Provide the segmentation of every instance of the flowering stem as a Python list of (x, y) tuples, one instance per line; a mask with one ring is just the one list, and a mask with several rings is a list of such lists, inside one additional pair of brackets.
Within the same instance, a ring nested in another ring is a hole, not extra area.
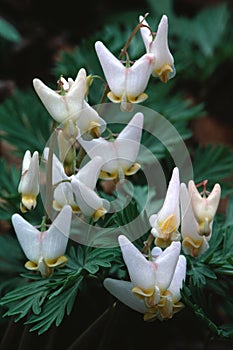
[(148, 16), (148, 13), (146, 13), (143, 18), (141, 22), (137, 24), (137, 25), (134, 29), (130, 35), (123, 48), (121, 51), (120, 55), (119, 56), (119, 60), (121, 60), (123, 56), (124, 56), (127, 51), (130, 44), (133, 38), (141, 27), (143, 25), (141, 24), (144, 19)]
[(48, 160), (46, 168), (46, 194), (45, 205), (47, 220), (49, 220), (50, 221), (52, 217), (52, 213), (53, 195), (52, 176), (52, 172), (53, 156), (55, 141), (55, 134), (53, 131), (52, 134), (50, 138), (49, 152), (48, 156)]
[(144, 246), (142, 250), (142, 254), (143, 252), (144, 254), (150, 251), (150, 247), (154, 239), (154, 237), (150, 232), (150, 236), (149, 234), (148, 239), (144, 242)]

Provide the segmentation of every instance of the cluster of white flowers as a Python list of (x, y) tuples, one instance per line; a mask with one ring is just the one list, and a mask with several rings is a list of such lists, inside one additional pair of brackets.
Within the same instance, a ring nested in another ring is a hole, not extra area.
[[(48, 229), (45, 222), (40, 231), (18, 214), (13, 214), (12, 221), (18, 239), (28, 260), (25, 267), (31, 270), (39, 270), (43, 277), (50, 276), (55, 266), (63, 266), (67, 259), (64, 255), (69, 237), (73, 212), (97, 221), (109, 211), (110, 204), (107, 200), (100, 197), (96, 189), (98, 179), (117, 181), (134, 174), (140, 169), (140, 165), (136, 162), (139, 152), (144, 120), (144, 115), (140, 112), (136, 113), (113, 141), (101, 136), (107, 127), (107, 123), (88, 102), (88, 94), (91, 77), (88, 77), (85, 69), (81, 67), (75, 80), (60, 78), (58, 82), (58, 90), (54, 91), (37, 78), (33, 80), (35, 91), (55, 122), (63, 124), (56, 129), (60, 156), (58, 158), (50, 146), (45, 148), (41, 160), (51, 166), (52, 207), (58, 214)], [(217, 183), (209, 196), (201, 196), (192, 180), (188, 183), (188, 190), (184, 183), (180, 184), (178, 168), (174, 168), (164, 203), (160, 211), (150, 217), (151, 233), (155, 238), (155, 246), (146, 257), (123, 235), (119, 235), (119, 242), (131, 281), (120, 281), (107, 278), (103, 285), (115, 296), (134, 309), (143, 313), (145, 320), (170, 318), (183, 307), (180, 291), (186, 274), (186, 256), (181, 254), (181, 247), (184, 253), (195, 257), (206, 251), (211, 234), (213, 220), (219, 203), (221, 191)], [(145, 92), (150, 76), (155, 76), (165, 83), (175, 75), (174, 59), (169, 49), (167, 40), (168, 32), (168, 23), (167, 16), (163, 15), (155, 35), (143, 16), (139, 16), (139, 26), (142, 38), (145, 45), (146, 53), (132, 64), (127, 55), (125, 64), (111, 53), (100, 40), (95, 43), (95, 49), (104, 73), (109, 88), (107, 96), (112, 103), (120, 103), (122, 111), (131, 111), (134, 103), (140, 103), (148, 97)], [(32, 154), (27, 150), (23, 159), (21, 180), (18, 189), (21, 196), (21, 209), (24, 213), (35, 208), (39, 189), (40, 176), (38, 151)], [(78, 145), (91, 158), (82, 168), (75, 168), (76, 154), (68, 152)], [(67, 154), (71, 157), (66, 168)], [(90, 135), (88, 141), (83, 135), (87, 133)], [(181, 233), (178, 231), (181, 224)]]
[[(195, 257), (205, 252), (209, 247), (208, 241), (211, 237), (213, 220), (218, 207), (221, 195), (221, 188), (219, 184), (215, 184), (212, 192), (208, 195), (206, 190), (203, 191), (203, 196), (199, 193), (193, 180), (190, 180), (187, 187), (185, 183), (180, 183), (179, 174), (179, 169), (175, 166), (169, 184), (163, 206), (157, 214), (151, 215), (150, 222), (152, 228), (151, 232), (155, 238), (155, 245), (159, 246), (163, 248), (169, 246), (172, 241), (178, 241), (182, 238), (182, 246), (185, 253), (194, 257)], [(179, 226), (181, 232), (179, 232)]]

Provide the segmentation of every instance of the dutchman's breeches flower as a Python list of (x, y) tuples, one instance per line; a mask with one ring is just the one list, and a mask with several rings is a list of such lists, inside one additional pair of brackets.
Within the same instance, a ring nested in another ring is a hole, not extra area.
[(144, 92), (147, 86), (149, 79), (151, 75), (154, 63), (154, 55), (150, 53), (145, 54), (139, 59), (131, 66), (124, 66), (121, 61), (116, 58), (105, 46), (101, 41), (97, 41), (95, 44), (96, 51), (110, 90), (108, 97), (112, 102), (117, 103), (121, 103), (121, 107), (123, 111), (128, 111), (132, 110), (132, 104), (136, 103), (140, 103), (144, 101), (148, 96)]
[(158, 213), (151, 216), (149, 220), (152, 228), (151, 232), (155, 238), (155, 243), (156, 245), (164, 248), (170, 245), (172, 241), (180, 240), (180, 234), (178, 230), (180, 223), (179, 193), (180, 189), (179, 171), (177, 167), (174, 167), (171, 179), (169, 183), (165, 199), (162, 207)]
[(121, 235), (119, 238), (119, 242), (124, 260), (128, 270), (130, 281), (115, 280), (110, 278), (104, 279), (104, 286), (108, 291), (122, 302), (131, 308), (139, 312), (144, 314), (144, 320), (149, 320), (158, 319), (162, 320), (171, 318), (177, 312), (185, 306), (180, 301), (181, 297), (180, 290), (186, 275), (186, 260), (184, 256), (180, 254), (181, 245), (180, 242), (174, 242), (162, 252), (162, 250), (156, 247), (156, 257), (153, 259), (153, 250), (149, 261), (125, 236)]
[(145, 19), (141, 15), (139, 19), (142, 25), (140, 29), (142, 38), (144, 42), (147, 53), (153, 53), (155, 57), (152, 75), (158, 77), (162, 82), (166, 83), (170, 79), (174, 77), (176, 73), (174, 65), (174, 60), (168, 46), (168, 19), (166, 15), (163, 15), (160, 22), (154, 39), (154, 35), (152, 35), (152, 31), (148, 28), (149, 26)]
[(67, 205), (61, 211), (51, 225), (47, 231), (40, 231), (33, 226), (17, 213), (12, 216), (12, 223), (16, 233), (19, 242), (25, 254), (29, 261), (25, 265), (26, 268), (30, 270), (39, 270), (43, 277), (47, 277), (51, 275), (54, 267), (62, 266), (67, 262), (67, 258), (64, 255), (68, 241), (70, 232), (72, 213), (71, 207)]
[(219, 203), (221, 195), (221, 188), (219, 184), (215, 184), (215, 185), (211, 193), (207, 196), (206, 190), (203, 194), (203, 196), (199, 193), (196, 187), (194, 182), (190, 179), (188, 186), (189, 191), (191, 199), (191, 203), (194, 215), (198, 223), (198, 234), (208, 236), (211, 232), (211, 224), (216, 213)]
[(124, 176), (129, 176), (134, 174), (140, 169), (140, 165), (135, 162), (139, 151), (144, 117), (142, 113), (136, 113), (129, 123), (125, 127), (114, 141), (108, 141), (103, 138), (94, 139), (87, 141), (79, 137), (78, 140), (81, 145), (85, 150), (91, 159), (97, 156), (102, 156), (103, 161), (100, 173), (99, 178), (107, 180), (120, 179), (124, 178)]
[(70, 77), (67, 82), (63, 77), (58, 82), (59, 88), (56, 92), (47, 86), (39, 79), (35, 78), (33, 81), (34, 88), (45, 107), (54, 120), (64, 124), (64, 129), (68, 137), (69, 136), (76, 137), (79, 133), (92, 132), (94, 136), (98, 136), (106, 129), (106, 123), (91, 106), (90, 107), (85, 99), (86, 85), (86, 72), (84, 68), (81, 67), (74, 82)]
[[(198, 227), (199, 225), (194, 215), (191, 203), (191, 198), (190, 193), (184, 183), (181, 182), (180, 191), (181, 218), (182, 216), (181, 223), (182, 247), (185, 254), (190, 255), (193, 257), (196, 257), (202, 254), (208, 250), (209, 246), (208, 242), (211, 236), (211, 231), (208, 236), (200, 235), (198, 231)], [(212, 229), (212, 224), (209, 229)]]
[[(95, 190), (101, 167), (103, 163), (103, 159), (99, 156), (95, 156), (79, 169), (78, 173), (68, 177), (65, 173), (63, 165), (54, 153), (53, 155), (52, 172), (52, 185), (55, 187), (53, 205), (54, 209), (60, 211), (66, 204), (70, 205), (74, 213), (82, 213), (84, 216), (91, 217), (96, 221), (103, 216), (109, 211), (110, 205), (108, 201), (100, 197)], [(44, 154), (44, 158), (46, 162), (48, 158), (49, 149), (45, 147)]]
[(31, 153), (28, 149), (25, 153), (22, 164), (22, 168), (21, 177), (18, 187), (18, 191), (21, 195), (21, 201), (20, 208), (23, 213), (30, 210), (34, 209), (37, 203), (37, 197), (39, 193), (39, 156), (36, 150), (31, 157)]

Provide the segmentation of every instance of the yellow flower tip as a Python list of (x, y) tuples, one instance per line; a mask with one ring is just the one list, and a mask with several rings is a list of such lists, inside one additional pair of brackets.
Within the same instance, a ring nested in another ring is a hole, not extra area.
[(148, 98), (148, 95), (145, 93), (141, 93), (140, 95), (136, 96), (127, 96), (127, 99), (129, 102), (134, 104), (135, 103), (140, 103), (144, 101)]
[(161, 248), (167, 248), (169, 245), (170, 247), (171, 241), (170, 239), (164, 239), (160, 237), (156, 237), (155, 240), (155, 246), (157, 246)]
[(146, 297), (150, 297), (152, 296), (154, 292), (154, 288), (146, 290), (145, 290), (137, 286), (132, 289), (132, 293), (140, 299), (144, 299)]
[(45, 261), (46, 265), (50, 268), (59, 267), (63, 267), (66, 263), (68, 260), (66, 256), (61, 256), (56, 259), (54, 259), (48, 260), (48, 259)]
[(28, 261), (27, 261), (24, 266), (25, 266), (25, 268), (29, 269), (27, 270), (37, 271), (39, 268), (38, 264), (36, 262)]
[(122, 99), (122, 96), (117, 96), (114, 94), (113, 93), (111, 90), (110, 92), (108, 92), (107, 96), (111, 102), (116, 103), (120, 103)]
[(211, 233), (210, 223), (208, 219), (209, 218), (205, 218), (199, 223), (198, 228), (198, 234), (202, 236), (206, 236), (208, 237)]
[(94, 121), (92, 121), (89, 123), (89, 127), (88, 130), (93, 137), (99, 138), (101, 134), (100, 129), (100, 124)]
[(195, 241), (190, 237), (185, 237), (182, 242), (183, 247), (187, 247), (189, 249), (190, 253), (191, 256), (195, 258), (195, 257), (199, 256), (201, 247), (203, 242), (202, 240), (197, 241), (196, 239)]
[[(57, 211), (61, 211), (63, 207), (63, 206), (59, 204), (56, 200), (53, 200), (53, 208)], [(71, 208), (73, 213), (80, 213), (81, 210), (80, 209), (77, 205), (73, 205), (69, 204)]]
[(35, 209), (37, 203), (36, 199), (36, 195), (23, 195), (21, 199), (20, 208), (22, 213), (24, 213), (31, 210)]
[(112, 173), (104, 171), (101, 170), (99, 175), (99, 179), (104, 180), (113, 180), (117, 178), (118, 177), (118, 173), (116, 172)]
[(177, 223), (176, 216), (173, 214), (172, 214), (168, 216), (165, 221), (159, 222), (158, 223), (158, 224), (163, 235), (165, 240), (170, 238), (170, 237), (172, 233), (177, 231)]
[(97, 221), (106, 214), (107, 210), (103, 207), (102, 207), (98, 209), (94, 212), (93, 216), (93, 220), (96, 222)]
[(163, 65), (163, 66), (158, 69), (154, 72), (160, 79), (163, 83), (167, 83), (168, 79), (169, 81), (169, 76), (173, 71), (172, 67), (170, 65), (166, 64)]
[(138, 163), (135, 163), (131, 165), (131, 167), (124, 171), (124, 173), (126, 176), (130, 176), (135, 174), (141, 167), (142, 166)]

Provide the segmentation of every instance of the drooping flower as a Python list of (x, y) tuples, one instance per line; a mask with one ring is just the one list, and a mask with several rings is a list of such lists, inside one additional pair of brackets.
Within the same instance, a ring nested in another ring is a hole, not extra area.
[(178, 230), (180, 223), (180, 218), (179, 195), (180, 187), (179, 170), (176, 166), (173, 170), (171, 179), (169, 183), (165, 199), (162, 207), (157, 214), (150, 215), (149, 221), (152, 228), (151, 232), (155, 238), (155, 245), (162, 247), (167, 247), (173, 241), (180, 240), (180, 234)]
[(142, 113), (136, 113), (134, 116), (114, 141), (108, 141), (101, 137), (97, 139), (93, 139), (89, 141), (79, 138), (78, 140), (81, 145), (85, 150), (91, 159), (97, 156), (102, 156), (103, 161), (99, 178), (107, 180), (122, 178), (126, 175), (127, 176), (135, 174), (139, 170), (140, 166), (139, 164), (135, 162), (139, 151), (142, 132), (143, 122), (144, 117)]
[[(53, 205), (54, 209), (60, 211), (66, 204), (70, 205), (74, 213), (81, 213), (86, 216), (91, 217), (96, 221), (108, 212), (110, 205), (108, 201), (100, 197), (96, 191), (96, 185), (102, 164), (103, 164), (103, 160), (99, 155), (90, 160), (75, 174), (68, 176), (65, 173), (63, 165), (54, 153), (53, 155), (52, 176), (52, 183), (55, 187)], [(44, 154), (45, 160), (48, 160), (48, 155), (49, 149), (45, 147)]]
[(53, 90), (44, 84), (41, 80), (37, 78), (33, 79), (33, 85), (37, 94), (53, 119), (60, 123), (64, 122), (65, 120), (70, 118), (75, 119), (80, 110), (83, 108), (83, 103), (86, 85), (86, 72), (84, 68), (81, 68), (78, 73), (74, 82), (70, 77), (67, 82), (64, 78), (62, 80), (61, 89), (57, 91)]
[(140, 29), (141, 34), (147, 53), (153, 53), (155, 57), (152, 75), (158, 77), (162, 82), (166, 83), (170, 79), (174, 77), (176, 72), (174, 65), (174, 59), (169, 49), (168, 44), (168, 19), (166, 15), (163, 15), (159, 24), (155, 37), (152, 33), (146, 20), (142, 16), (138, 17), (142, 25)]
[(23, 213), (27, 211), (32, 210), (36, 207), (37, 201), (37, 197), (39, 193), (39, 155), (36, 150), (31, 157), (31, 151), (27, 150), (24, 155), (22, 166), (21, 178), (18, 187), (18, 191), (21, 195), (21, 201), (20, 208)]
[(26, 262), (25, 267), (30, 270), (39, 270), (43, 277), (48, 277), (52, 272), (54, 267), (62, 266), (67, 262), (67, 258), (64, 255), (69, 237), (72, 215), (72, 211), (69, 205), (65, 206), (52, 223), (48, 230), (44, 231), (40, 231), (18, 214), (14, 214), (12, 217), (12, 223), (19, 242), (25, 254), (29, 261)]
[(98, 137), (106, 128), (106, 123), (98, 114), (87, 102), (85, 99), (86, 83), (86, 70), (82, 67), (78, 73), (75, 81), (70, 77), (67, 81), (62, 77), (59, 82), (60, 88), (58, 91), (54, 91), (43, 83), (40, 79), (36, 78), (33, 81), (34, 88), (42, 102), (54, 120), (64, 124), (64, 129), (69, 137), (71, 136), (76, 137), (78, 133), (91, 132), (93, 135)]
[(181, 220), (182, 247), (185, 254), (190, 255), (193, 257), (196, 257), (202, 254), (208, 250), (209, 246), (208, 242), (211, 236), (211, 231), (208, 237), (199, 234), (198, 229), (198, 223), (194, 215), (191, 203), (191, 197), (189, 192), (185, 184), (181, 182), (180, 189), (180, 195), (181, 215), (182, 219)]
[(213, 220), (217, 210), (219, 203), (221, 195), (221, 188), (219, 184), (216, 184), (210, 194), (207, 196), (206, 191), (202, 197), (197, 189), (193, 180), (190, 180), (188, 186), (189, 192), (190, 194), (192, 207), (194, 215), (198, 223), (198, 234), (207, 236), (211, 233), (211, 228), (210, 226)]
[(157, 252), (158, 256), (150, 261), (122, 234), (119, 238), (119, 242), (124, 260), (128, 270), (130, 281), (125, 281), (108, 278), (104, 280), (104, 286), (110, 293), (122, 302), (134, 310), (144, 314), (144, 320), (149, 320), (158, 319), (162, 320), (170, 318), (185, 306), (180, 301), (181, 297), (180, 290), (186, 275), (186, 260), (184, 256), (180, 255), (180, 250), (181, 246), (180, 242), (174, 242), (167, 248), (163, 251)]
[(147, 86), (150, 76), (152, 72), (152, 68), (154, 63), (154, 55), (150, 53), (144, 55), (139, 59), (131, 66), (129, 66), (129, 62), (126, 66), (111, 53), (100, 40), (95, 43), (95, 48), (101, 65), (109, 87), (110, 91), (107, 96), (112, 102), (117, 103), (121, 103), (121, 107), (123, 111), (128, 111), (132, 110), (132, 104), (136, 103), (140, 103), (144, 101), (148, 96), (144, 92)]

